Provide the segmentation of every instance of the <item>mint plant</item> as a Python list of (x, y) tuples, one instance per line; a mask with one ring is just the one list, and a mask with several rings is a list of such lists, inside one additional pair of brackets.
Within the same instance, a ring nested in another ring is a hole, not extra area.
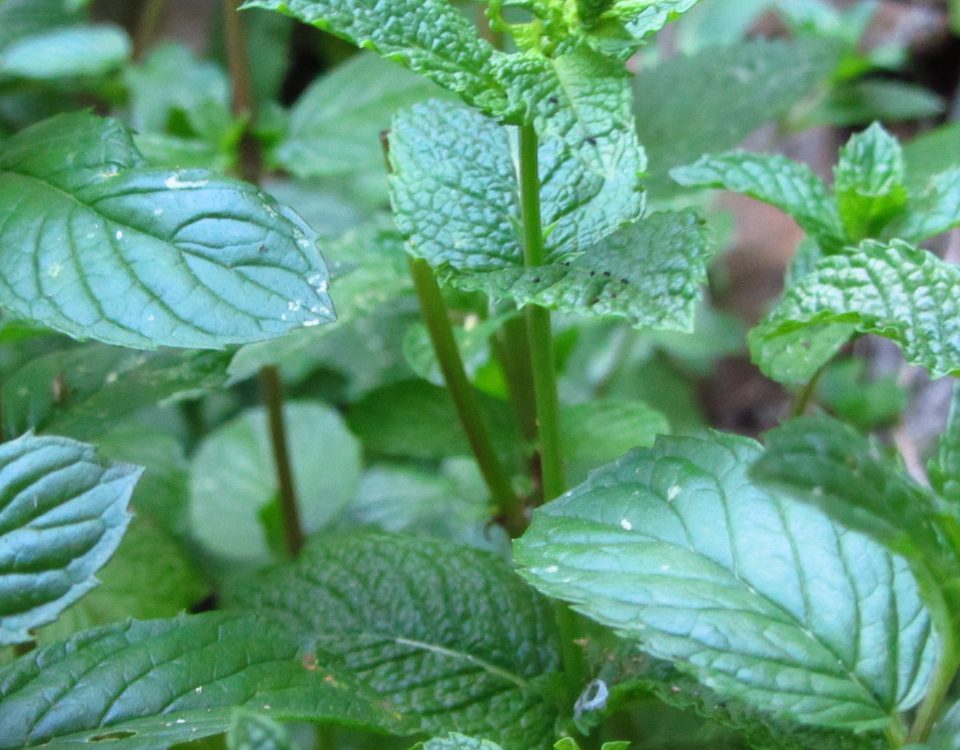
[[(782, 299), (748, 338), (754, 360), (775, 380), (808, 383), (854, 333), (884, 334), (934, 376), (957, 374), (956, 267), (918, 245), (960, 224), (956, 168), (934, 169), (876, 124), (853, 137), (841, 153), (832, 190), (807, 168), (781, 157), (735, 152), (715, 155), (824, 84), (839, 65), (835, 44), (818, 39), (744, 43), (650, 66), (632, 78), (625, 63), (697, 0), (493, 1), (478, 16), (440, 0), (259, 0), (223, 3), (225, 68), (178, 45), (153, 43), (160, 2), (146, 2), (135, 42), (118, 26), (90, 23), (84, 1), (0, 1), (0, 179), (5, 208), (0, 256), (0, 648), (0, 748), (339, 748), (526, 750), (648, 747), (952, 749), (960, 736), (954, 684), (960, 665), (960, 389), (924, 484), (869, 430), (900, 410), (900, 391), (879, 385), (851, 400), (857, 368), (822, 384), (853, 425), (819, 414), (786, 420), (761, 442), (681, 422), (677, 402), (696, 413), (653, 350), (702, 371), (742, 333), (705, 300), (716, 234), (684, 188), (728, 187), (787, 210), (807, 233)], [(287, 113), (278, 99), (294, 22), (287, 15), (368, 50), (314, 82)], [(679, 135), (674, 127), (714, 99), (718, 110)]]

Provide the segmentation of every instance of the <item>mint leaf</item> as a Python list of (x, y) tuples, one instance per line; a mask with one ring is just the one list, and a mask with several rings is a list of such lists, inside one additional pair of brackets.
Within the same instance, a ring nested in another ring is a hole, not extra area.
[(907, 192), (904, 185), (905, 173), (903, 154), (898, 141), (878, 124), (874, 123), (870, 128), (852, 136), (841, 150), (839, 162), (835, 170), (835, 190), (840, 214), (848, 237), (856, 242), (879, 234), (881, 229), (906, 208)]
[(100, 76), (119, 69), (130, 56), (133, 47), (129, 38), (120, 27), (105, 24), (66, 27), (54, 29), (15, 40), (0, 52), (0, 75), (29, 80), (46, 81), (67, 78)]
[[(251, 409), (206, 436), (194, 455), (190, 471), (190, 511), (192, 532), (202, 547), (224, 564), (262, 562), (281, 557), (282, 546), (271, 544), (270, 527), (263, 521), (276, 501), (277, 489), (276, 473), (265, 409)], [(356, 494), (361, 472), (360, 446), (336, 411), (321, 403), (287, 402), (284, 412), (294, 482), (298, 497), (303, 529), (310, 534), (331, 522)]]
[[(348, 414), (349, 425), (368, 450), (386, 455), (422, 459), (435, 459), (472, 454), (466, 435), (459, 421), (451, 396), (445, 389), (421, 380), (405, 380), (373, 390), (352, 406)], [(480, 395), (480, 403), (495, 444), (505, 455), (518, 450), (519, 438), (513, 412), (507, 404), (491, 397)]]
[(646, 157), (638, 141), (631, 111), (630, 79), (623, 65), (602, 56), (584, 44), (567, 42), (557, 54), (548, 57), (533, 53), (504, 56), (498, 60), (501, 77), (505, 80), (508, 92), (519, 108), (527, 114), (525, 120), (533, 123), (541, 141), (555, 140), (563, 144), (564, 157), (574, 159), (608, 183), (621, 185), (628, 194), (639, 194), (639, 177), (646, 169)]
[(251, 0), (242, 7), (268, 9), (282, 12), (336, 35), (355, 45), (402, 64), (424, 77), (455, 93), (480, 110), (512, 119), (516, 117), (494, 67), (494, 57), (502, 55), (478, 37), (475, 28), (459, 10), (443, 0), (396, 0), (388, 5), (372, 0)]
[(590, 401), (562, 407), (561, 418), (563, 454), (565, 458), (569, 485), (573, 486), (583, 481), (589, 472), (614, 460), (633, 448), (652, 446), (657, 435), (669, 433), (669, 423), (662, 413), (639, 401), (604, 399)]
[(956, 290), (960, 284), (960, 267), (944, 262), (929, 252), (896, 240), (886, 245), (869, 239), (855, 249), (821, 260), (814, 269), (787, 290), (779, 303), (748, 336), (752, 357), (766, 374), (780, 382), (804, 382), (842, 346), (853, 332), (873, 333), (892, 339), (900, 346), (908, 363), (923, 366), (935, 377), (960, 372), (960, 332), (957, 328), (958, 315)]
[(490, 523), (489, 493), (474, 460), (464, 457), (445, 459), (438, 468), (398, 463), (378, 463), (365, 471), (355, 499), (346, 509), (338, 526), (346, 529), (367, 528), (371, 530), (422, 536), (469, 545), (477, 548), (503, 550), (505, 540)]
[[(650, 162), (646, 183), (651, 195), (661, 197), (678, 191), (677, 184), (666, 175), (670, 168), (690, 163), (706, 153), (734, 148), (758, 127), (785, 114), (833, 72), (839, 53), (836, 45), (822, 40), (769, 41), (754, 40), (725, 48), (711, 47), (691, 56), (676, 56), (653, 67), (642, 69), (632, 81), (633, 107), (639, 139), (648, 153)], [(708, 12), (714, 6), (708, 3), (698, 9)]]
[[(454, 102), (430, 101), (404, 110), (395, 118), (390, 138), (390, 157), (394, 171), (390, 185), (398, 229), (408, 238), (409, 251), (437, 268), (489, 270), (505, 267), (523, 267), (520, 228), (519, 184), (514, 165), (514, 147), (508, 129)], [(642, 213), (643, 202), (635, 174), (623, 174), (614, 161), (606, 172), (586, 171), (564, 141), (553, 139), (540, 144), (540, 164), (542, 213), (548, 249), (553, 257), (581, 251)], [(624, 150), (620, 155), (628, 165), (637, 157)], [(598, 147), (585, 141), (581, 145), (588, 150)]]
[(233, 714), (230, 727), (227, 734), (227, 746), (229, 750), (294, 750), (295, 746), (289, 736), (284, 726), (264, 715), (243, 709), (237, 709)]
[(87, 114), (60, 115), (21, 132), (0, 148), (0, 197), (12, 211), (0, 234), (4, 250), (0, 257), (0, 301), (15, 314), (70, 335), (136, 348), (174, 347), (213, 348), (274, 337), (293, 329), (331, 320), (334, 314), (324, 288), (327, 273), (314, 245), (314, 234), (293, 214), (251, 186), (199, 170), (173, 172), (148, 168), (132, 143), (129, 132), (117, 122)]
[(531, 528), (514, 546), (523, 576), (542, 592), (574, 603), (576, 609), (639, 643), (649, 654), (670, 660), (715, 691), (786, 718), (809, 724), (858, 730), (882, 729), (898, 721), (897, 714), (921, 700), (937, 653), (928, 618), (906, 563), (865, 537), (834, 524), (818, 510), (766, 492), (750, 481), (746, 471), (763, 453), (755, 442), (735, 436), (715, 433), (702, 438), (660, 438), (652, 449), (635, 451), (596, 473), (584, 484), (535, 512)]
[(47, 31), (54, 28), (77, 24), (83, 20), (83, 14), (72, 8), (62, 0), (4, 0), (0, 5), (0, 49), (5, 48), (15, 41)]
[(887, 228), (887, 236), (901, 238), (914, 242), (918, 242), (945, 232), (960, 225), (960, 167), (955, 167), (934, 177), (925, 190), (911, 200), (908, 213)]
[(302, 178), (351, 173), (375, 169), (383, 171), (383, 157), (379, 133), (389, 128), (392, 116), (401, 108), (442, 93), (438, 88), (422, 78), (370, 53), (362, 53), (342, 64), (331, 73), (320, 78), (300, 97), (291, 112), (287, 132), (272, 154), (279, 166)]
[(142, 470), (137, 467), (103, 462), (96, 455), (94, 447), (62, 438), (27, 435), (0, 446), (0, 617), (0, 645), (31, 641), (30, 630), (50, 622), (98, 583), (94, 575), (109, 559), (121, 541), (130, 518), (126, 507)]
[(692, 165), (674, 168), (669, 174), (683, 186), (705, 188), (721, 188), (741, 193), (779, 208), (792, 217), (804, 231), (813, 236), (826, 251), (835, 252), (845, 244), (845, 234), (837, 207), (825, 184), (808, 167), (779, 155), (756, 154), (747, 152), (730, 152), (721, 154), (705, 156)]
[(903, 146), (908, 188), (912, 193), (922, 191), (929, 183), (931, 179), (942, 172), (945, 165), (960, 165), (960, 123), (948, 123), (920, 135)]
[[(331, 292), (337, 312), (337, 321), (329, 325), (306, 328), (273, 340), (246, 345), (237, 351), (228, 368), (232, 383), (254, 376), (264, 366), (278, 364), (289, 368), (292, 362), (307, 360), (308, 373), (315, 369), (315, 358), (310, 358), (320, 338), (348, 332), (352, 324), (368, 321), (381, 311), (395, 317), (399, 299), (412, 294), (412, 285), (402, 237), (393, 229), (386, 230), (374, 223), (347, 232), (338, 239), (324, 243), (325, 255), (330, 262), (333, 281)], [(367, 333), (367, 339), (377, 334)]]
[(232, 606), (263, 612), (278, 611), (293, 618), (319, 664), (332, 664), (377, 696), (379, 702), (410, 720), (419, 732), (457, 731), (498, 742), (507, 750), (546, 750), (552, 739), (556, 710), (547, 686), (560, 667), (551, 608), (514, 575), (509, 565), (487, 553), (415, 538), (369, 535), (316, 540), (306, 547), (296, 563), (261, 574), (237, 585)]
[(308, 659), (302, 634), (276, 621), (254, 615), (212, 613), (175, 619), (125, 623), (85, 632), (65, 642), (45, 647), (0, 668), (0, 749), (11, 750), (40, 744), (56, 750), (106, 742), (119, 750), (164, 750), (174, 744), (224, 732), (230, 726), (234, 707), (248, 706), (278, 719), (324, 721), (402, 732), (412, 729), (395, 713), (372, 702), (370, 692), (328, 664), (316, 665)]
[[(101, 583), (61, 614), (57, 621), (43, 628), (37, 635), (37, 641), (46, 645), (88, 628), (128, 620), (176, 616), (200, 603), (210, 592), (210, 588), (187, 555), (162, 528), (148, 518), (138, 514), (136, 494), (133, 501), (135, 515), (114, 555), (97, 575)], [(141, 493), (145, 485), (142, 481), (137, 491)]]
[(960, 701), (951, 707), (935, 726), (928, 744), (931, 750), (958, 750), (960, 746)]
[(54, 352), (37, 358), (14, 372), (2, 385), (4, 431), (15, 436), (31, 429), (81, 439), (90, 439), (110, 430), (118, 419), (158, 403), (186, 398), (220, 387), (226, 382), (226, 370), (230, 356), (219, 352), (167, 352), (151, 354), (94, 344)]
[(501, 750), (500, 746), (494, 743), (484, 740), (455, 733), (450, 733), (443, 737), (437, 737), (415, 746), (414, 750)]
[(692, 211), (659, 212), (632, 223), (602, 240), (574, 259), (532, 268), (521, 267), (478, 273), (449, 274), (451, 284), (466, 290), (482, 290), (494, 297), (508, 297), (520, 305), (535, 304), (564, 312), (625, 319), (634, 327), (652, 330), (692, 332), (695, 312), (707, 279), (707, 263), (713, 254), (702, 220)]
[(768, 451), (755, 465), (753, 476), (762, 483), (788, 493), (801, 501), (815, 504), (845, 525), (870, 536), (898, 555), (902, 555), (911, 567), (941, 638), (955, 638), (960, 622), (960, 551), (951, 545), (948, 537), (960, 538), (960, 521), (942, 515), (933, 495), (891, 464), (890, 458), (875, 444), (847, 425), (826, 417), (811, 417), (792, 420), (768, 434)]
[[(211, 147), (222, 147), (223, 141), (229, 139), (235, 126), (231, 108), (229, 80), (225, 71), (217, 64), (200, 59), (185, 45), (166, 43), (152, 50), (141, 64), (128, 68), (123, 75), (129, 91), (130, 122), (139, 135), (136, 139), (139, 147), (151, 135), (169, 133), (171, 122), (183, 121), (192, 136), (201, 139)], [(193, 139), (183, 142), (197, 144)]]
[(604, 53), (625, 60), (642, 45), (648, 37), (661, 29), (697, 4), (698, 0), (614, 0), (599, 16), (597, 20), (590, 23), (592, 33), (588, 38), (591, 44)]
[(960, 512), (960, 387), (955, 383), (947, 423), (939, 441), (937, 458), (928, 467), (931, 484), (939, 495), (953, 505), (954, 512)]

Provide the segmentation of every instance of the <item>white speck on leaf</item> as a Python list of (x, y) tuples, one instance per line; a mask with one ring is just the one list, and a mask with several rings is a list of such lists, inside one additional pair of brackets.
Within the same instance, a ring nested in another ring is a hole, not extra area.
[(631, 531), (633, 527), (632, 523), (628, 519), (624, 518), (620, 520), (620, 525), (624, 530)]
[(119, 240), (123, 239), (124, 234), (121, 230), (117, 230), (115, 234), (116, 239)]
[(303, 327), (312, 327), (317, 326), (322, 322), (318, 319), (309, 319), (302, 322)]
[(165, 187), (172, 190), (183, 189), (194, 189), (206, 187), (208, 184), (208, 180), (197, 180), (193, 181), (189, 180), (180, 180), (179, 175), (175, 173), (168, 177), (164, 183)]
[(58, 277), (61, 272), (63, 267), (61, 263), (55, 262), (50, 264), (47, 268), (47, 272), (50, 277), (54, 278)]
[(112, 384), (117, 381), (119, 376), (117, 372), (109, 372), (105, 379), (106, 384)]
[(676, 483), (669, 488), (667, 495), (667, 501), (671, 502), (677, 497), (680, 492), (680, 487)]

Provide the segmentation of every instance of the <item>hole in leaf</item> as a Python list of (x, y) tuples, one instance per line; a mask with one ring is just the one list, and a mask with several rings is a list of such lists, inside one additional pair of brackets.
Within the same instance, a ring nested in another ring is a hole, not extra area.
[(138, 732), (127, 730), (117, 730), (119, 731), (110, 732), (90, 737), (89, 742), (101, 742), (116, 741), (130, 738), (136, 736)]

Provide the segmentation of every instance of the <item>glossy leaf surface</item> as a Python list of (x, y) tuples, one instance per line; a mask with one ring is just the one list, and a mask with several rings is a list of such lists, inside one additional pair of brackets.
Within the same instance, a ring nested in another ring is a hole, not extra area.
[(536, 512), (530, 531), (516, 543), (515, 552), (524, 576), (543, 593), (573, 602), (576, 609), (642, 644), (643, 651), (671, 660), (712, 689), (784, 717), (811, 724), (852, 729), (883, 729), (924, 695), (935, 652), (930, 623), (906, 563), (867, 538), (836, 525), (818, 510), (760, 489), (746, 476), (749, 465), (763, 454), (758, 444), (740, 437), (716, 434), (700, 438), (660, 438), (652, 449), (635, 451), (592, 475), (587, 482)]
[(499, 742), (508, 750), (545, 750), (552, 740), (555, 708), (548, 691), (549, 678), (559, 667), (551, 609), (513, 573), (509, 566), (487, 553), (420, 539), (371, 535), (336, 539), (319, 537), (306, 548), (296, 564), (266, 573), (238, 586), (232, 605), (261, 612), (287, 612), (310, 641), (317, 665), (332, 663), (376, 694), (384, 706), (405, 716), (424, 732), (459, 731)]
[(123, 125), (84, 113), (57, 116), (19, 133), (0, 149), (0, 201), (5, 207), (0, 258), (0, 302), (14, 313), (80, 339), (89, 338), (134, 348), (176, 347), (213, 348), (271, 338), (291, 330), (333, 320), (332, 306), (325, 292), (327, 273), (314, 245), (315, 235), (293, 214), (251, 186), (201, 170), (167, 171), (147, 167)]
[(121, 541), (130, 518), (126, 507), (141, 472), (138, 467), (102, 462), (91, 446), (62, 438), (27, 435), (0, 446), (0, 645), (30, 641), (29, 630), (50, 622), (97, 583), (95, 574), (109, 559)]
[(71, 640), (44, 647), (0, 669), (0, 748), (11, 750), (39, 745), (59, 749), (105, 742), (123, 750), (158, 750), (228, 730), (234, 707), (249, 706), (281, 719), (322, 720), (381, 729), (405, 729), (400, 717), (371, 702), (370, 694), (343, 674), (305, 668), (301, 634), (275, 621), (253, 615), (212, 613), (189, 617), (121, 624), (84, 632)]
[(780, 301), (760, 324), (751, 331), (748, 339), (753, 359), (767, 375), (781, 382), (806, 382), (856, 331), (886, 336), (899, 345), (908, 363), (925, 367), (934, 378), (960, 372), (960, 304), (956, 292), (960, 285), (960, 267), (943, 261), (928, 251), (897, 241), (886, 244), (867, 240), (857, 248), (822, 260), (811, 271), (788, 289)]

